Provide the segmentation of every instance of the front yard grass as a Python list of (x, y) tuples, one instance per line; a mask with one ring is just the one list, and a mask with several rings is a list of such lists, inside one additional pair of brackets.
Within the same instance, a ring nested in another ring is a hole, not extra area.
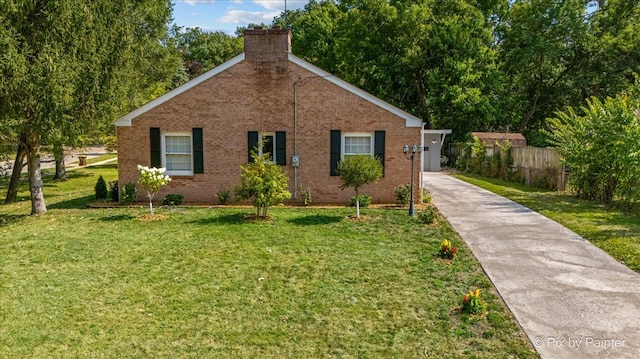
[[(366, 221), (346, 221), (354, 209), (273, 208), (273, 221), (245, 221), (245, 215), (253, 213), (251, 208), (158, 207), (155, 212), (168, 217), (162, 221), (139, 221), (148, 211), (143, 204), (138, 208), (85, 208), (93, 196), (93, 187), (99, 175), (112, 182), (116, 176), (114, 164), (70, 171), (68, 182), (53, 183), (47, 176), (45, 190), (49, 211), (45, 216), (28, 216), (30, 205), (25, 186), (21, 187), (20, 203), (0, 206), (0, 352), (3, 358), (82, 357), (161, 357), (280, 358), (284, 357), (403, 358), (431, 357), (436, 358), (537, 358), (519, 327), (496, 294), (476, 260), (445, 221), (428, 227), (407, 216), (405, 210), (365, 208)], [(484, 315), (470, 316), (460, 312), (462, 295), (479, 287), (488, 305)], [(439, 259), (436, 254), (444, 237), (460, 249), (453, 263)]]
[(579, 199), (569, 193), (544, 190), (524, 185), (468, 174), (454, 176), (458, 178), (515, 201), (560, 223), (594, 244), (636, 272), (640, 272), (640, 217), (601, 204)]

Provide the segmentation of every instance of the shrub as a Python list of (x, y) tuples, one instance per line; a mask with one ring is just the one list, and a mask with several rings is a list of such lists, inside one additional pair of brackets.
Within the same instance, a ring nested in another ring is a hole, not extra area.
[(119, 200), (119, 191), (118, 180), (113, 181), (109, 182), (110, 196), (111, 200), (114, 202), (118, 202)]
[(136, 196), (137, 192), (136, 183), (132, 182), (130, 182), (125, 184), (122, 188), (122, 202), (126, 204), (134, 203), (137, 201)]
[(476, 289), (475, 291), (471, 291), (463, 297), (462, 302), (462, 310), (467, 313), (472, 314), (478, 314), (483, 312), (485, 306), (480, 297), (480, 290)]
[(425, 224), (431, 224), (437, 221), (437, 212), (435, 208), (431, 206), (426, 207), (426, 208), (419, 212), (417, 216), (419, 221)]
[(410, 183), (405, 185), (402, 185), (395, 188), (394, 191), (398, 204), (405, 206), (406, 206), (410, 203), (411, 189)]
[(570, 168), (569, 185), (578, 197), (609, 204), (615, 199), (631, 207), (636, 206), (640, 203), (640, 187), (637, 182), (637, 175), (640, 171), (638, 156), (640, 152), (640, 142), (637, 140), (640, 126), (640, 117), (636, 117), (640, 103), (640, 87), (634, 86), (628, 93), (622, 92), (614, 98), (608, 98), (602, 101), (594, 97), (586, 101), (586, 105), (577, 110), (570, 107), (564, 112), (556, 112), (557, 117), (548, 120), (550, 130), (547, 134), (551, 137), (553, 144), (557, 146), (565, 165)]
[(216, 195), (216, 197), (221, 205), (225, 205), (229, 203), (231, 199), (231, 189), (228, 187), (224, 187), (222, 188), (217, 190)]
[(254, 151), (252, 154), (253, 162), (241, 167), (241, 184), (235, 191), (237, 197), (242, 200), (251, 198), (256, 209), (256, 213), (257, 217), (263, 218), (267, 217), (267, 212), (270, 207), (281, 203), (285, 200), (290, 198), (292, 194), (287, 190), (288, 184), (288, 178), (282, 171), (279, 165), (269, 160), (268, 154), (264, 154), (260, 156)]
[(304, 206), (310, 206), (312, 203), (312, 193), (310, 188), (306, 186), (302, 185), (300, 185), (300, 191), (302, 195), (302, 202)]
[(425, 203), (430, 203), (432, 199), (432, 198), (428, 189), (427, 188), (423, 188), (422, 191), (422, 202)]
[(100, 176), (97, 181), (94, 188), (95, 190), (95, 198), (98, 199), (106, 199), (108, 194), (106, 182), (102, 176)]
[(372, 200), (371, 196), (365, 195), (359, 195), (350, 198), (350, 205), (353, 206), (357, 206), (358, 201), (360, 205), (360, 207), (365, 207), (369, 206)]
[(181, 205), (183, 201), (184, 197), (183, 195), (179, 194), (171, 193), (173, 194), (167, 194), (163, 199), (163, 205)]

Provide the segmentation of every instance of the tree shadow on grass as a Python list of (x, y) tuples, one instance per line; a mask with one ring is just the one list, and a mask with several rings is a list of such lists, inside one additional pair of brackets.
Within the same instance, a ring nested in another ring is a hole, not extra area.
[(25, 215), (27, 214), (13, 215), (6, 215), (2, 214), (1, 216), (0, 214), (0, 225), (5, 225), (14, 223), (19, 221), (29, 216)]
[(110, 222), (114, 222), (131, 220), (136, 218), (136, 216), (125, 214), (119, 214), (121, 215), (116, 215), (105, 217), (103, 217), (99, 218), (99, 221)]
[(216, 224), (223, 225), (232, 225), (249, 223), (252, 222), (246, 219), (247, 214), (240, 212), (241, 213), (236, 213), (221, 215), (215, 215), (210, 217), (198, 219), (193, 221), (187, 222), (190, 223), (202, 225)]
[(56, 202), (46, 206), (50, 209), (82, 209), (86, 208), (88, 204), (95, 200), (95, 195), (86, 195), (88, 196), (74, 198), (64, 201)]
[(318, 225), (324, 225), (332, 223), (336, 223), (342, 221), (344, 217), (340, 216), (333, 216), (316, 214), (314, 215), (309, 215), (286, 220), (290, 223), (303, 226)]

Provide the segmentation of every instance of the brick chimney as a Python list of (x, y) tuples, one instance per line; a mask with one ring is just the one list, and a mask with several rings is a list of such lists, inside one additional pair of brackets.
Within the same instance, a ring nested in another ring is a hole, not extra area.
[(252, 29), (244, 30), (244, 46), (245, 60), (260, 63), (274, 63), (283, 64), (288, 61), (287, 55), (291, 52), (291, 34), (289, 30), (277, 27), (270, 29), (264, 29), (261, 27), (255, 27)]

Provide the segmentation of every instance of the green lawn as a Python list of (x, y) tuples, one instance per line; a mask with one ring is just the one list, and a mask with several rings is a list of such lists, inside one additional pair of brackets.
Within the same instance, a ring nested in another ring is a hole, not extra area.
[[(249, 222), (243, 217), (254, 212), (249, 208), (157, 208), (155, 213), (169, 217), (162, 221), (140, 221), (146, 207), (87, 209), (98, 174), (110, 182), (116, 178), (115, 164), (71, 170), (67, 182), (53, 183), (48, 176), (45, 190), (49, 211), (45, 216), (27, 216), (31, 206), (23, 186), (19, 203), (0, 206), (0, 352), (3, 358), (121, 357), (263, 358), (306, 357), (377, 358), (420, 358), (427, 350), (429, 358), (533, 358), (537, 357), (470, 252), (445, 222), (427, 227), (406, 216), (406, 210), (386, 209), (362, 209), (367, 221), (346, 220), (354, 209), (275, 208), (271, 212), (275, 219), (268, 222)], [(485, 315), (471, 317), (460, 312), (462, 295), (478, 287), (489, 304)], [(436, 257), (441, 239), (447, 238), (460, 248), (458, 257), (451, 264)], [(5, 182), (0, 193), (4, 199)]]
[(635, 271), (640, 273), (640, 217), (614, 209), (609, 208), (600, 204), (579, 199), (568, 193), (543, 190), (519, 184), (472, 175), (454, 175), (458, 178), (508, 198), (544, 215), (562, 224), (599, 247), (624, 264)]

